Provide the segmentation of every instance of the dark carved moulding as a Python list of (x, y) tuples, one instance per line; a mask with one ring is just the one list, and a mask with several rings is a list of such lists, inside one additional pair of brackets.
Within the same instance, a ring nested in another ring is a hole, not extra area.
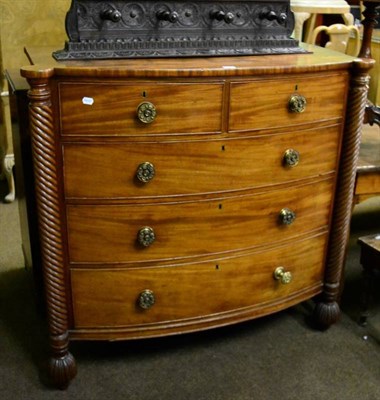
[(72, 0), (71, 6), (66, 16), (66, 31), (69, 39), (65, 44), (64, 49), (52, 53), (55, 60), (64, 60), (153, 57), (211, 56), (301, 53), (305, 52), (299, 45), (298, 41), (290, 37), (294, 28), (294, 16), (290, 9), (290, 0), (269, 1), (265, 0), (251, 1), (228, 0), (212, 1), (187, 1), (183, 0), (171, 1), (161, 1), (143, 0), (134, 2), (129, 0)]

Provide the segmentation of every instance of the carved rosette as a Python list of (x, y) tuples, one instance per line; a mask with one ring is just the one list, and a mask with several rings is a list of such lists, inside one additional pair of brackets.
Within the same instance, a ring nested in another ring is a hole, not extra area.
[(340, 295), (342, 275), (345, 260), (347, 239), (349, 235), (349, 231), (352, 209), (357, 163), (359, 154), (361, 135), (367, 98), (369, 79), (368, 71), (373, 65), (373, 60), (356, 59), (353, 64), (347, 108), (348, 112), (346, 119), (339, 170), (331, 229), (322, 297), (315, 309), (314, 316), (317, 323), (322, 327), (327, 327), (336, 322), (340, 316), (340, 309), (338, 302)]
[(28, 94), (30, 101), (30, 127), (32, 140), (35, 183), (38, 212), (44, 280), (46, 288), (46, 296), (49, 325), (51, 356), (49, 364), (49, 370), (53, 383), (60, 388), (65, 388), (76, 373), (76, 367), (74, 358), (68, 351), (68, 327), (67, 302), (65, 288), (65, 274), (59, 205), (58, 182), (55, 160), (55, 141), (52, 109), (48, 79), (28, 79), (31, 89)]

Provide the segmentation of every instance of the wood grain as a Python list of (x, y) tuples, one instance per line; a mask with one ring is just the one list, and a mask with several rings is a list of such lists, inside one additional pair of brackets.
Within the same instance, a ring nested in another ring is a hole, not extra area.
[[(293, 181), (335, 172), (340, 143), (341, 125), (326, 127), (275, 135), (269, 134), (255, 137), (225, 138), (216, 140), (198, 141), (185, 140), (181, 141), (149, 141), (130, 143), (111, 143), (107, 142), (90, 144), (65, 143), (63, 147), (64, 171), (64, 178), (66, 197), (70, 199), (124, 199), (201, 194), (239, 190)], [(136, 169), (144, 161), (150, 161), (155, 166), (155, 177), (149, 183), (143, 184), (136, 179)], [(283, 156), (286, 149), (296, 149), (300, 155), (300, 162), (296, 167), (290, 168), (284, 165)]]
[[(321, 289), (323, 273), (323, 264), (326, 236), (322, 236), (299, 242), (264, 253), (259, 252), (248, 256), (224, 259), (187, 265), (160, 268), (97, 270), (86, 270), (76, 269), (71, 271), (75, 328), (92, 327), (109, 327), (135, 325), (144, 330), (143, 324), (168, 323), (185, 323), (187, 319), (197, 318), (199, 323), (208, 316), (213, 316), (215, 325), (226, 316), (222, 314), (233, 311), (245, 313), (247, 307), (267, 307), (269, 303), (276, 303), (279, 308), (283, 307), (282, 301), (308, 288), (317, 286)], [(142, 310), (136, 304), (139, 294), (146, 289), (153, 290), (157, 302), (148, 310)], [(293, 281), (285, 285), (273, 279), (273, 272), (277, 266), (283, 266), (293, 274)], [(304, 254), (308, 253), (307, 264)]]
[[(136, 136), (140, 135), (194, 132), (220, 132), (222, 118), (223, 82), (215, 83), (186, 83), (143, 82), (130, 84), (124, 83), (63, 83), (59, 85), (61, 112), (61, 130), (63, 135), (129, 135)], [(153, 103), (157, 111), (156, 119), (150, 124), (142, 123), (137, 117), (137, 108), (139, 104), (148, 101)], [(85, 97), (92, 99), (94, 104), (89, 105), (82, 102)]]
[[(298, 237), (317, 229), (328, 227), (334, 181), (328, 179), (319, 182), (277, 190), (266, 191), (261, 194), (240, 196), (203, 201), (153, 204), (123, 205), (68, 205), (67, 210), (69, 254), (72, 263), (133, 263), (156, 260), (166, 260), (207, 255), (220, 252), (229, 252)], [(148, 248), (144, 248), (136, 244), (137, 233), (144, 225), (155, 229), (156, 241)], [(289, 227), (279, 223), (280, 210), (286, 207), (292, 209), (297, 215), (296, 220)]]
[[(248, 82), (231, 82), (229, 131), (235, 131), (257, 129), (272, 129), (282, 126), (297, 125), (309, 122), (339, 118), (343, 118), (347, 93), (348, 73), (343, 73), (334, 75), (328, 75), (293, 76), (288, 79), (264, 79)], [(307, 101), (306, 110), (302, 113), (290, 113), (288, 105), (289, 99), (292, 94), (298, 94), (304, 96)]]

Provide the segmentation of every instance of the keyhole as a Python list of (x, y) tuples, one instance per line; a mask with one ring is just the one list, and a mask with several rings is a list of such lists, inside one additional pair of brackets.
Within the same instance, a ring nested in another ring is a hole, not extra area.
[(145, 99), (147, 96), (147, 95), (146, 91), (144, 91), (143, 90), (142, 95)]
[(217, 270), (219, 270), (219, 265), (216, 265), (215, 268)]
[(298, 85), (295, 85), (295, 91), (299, 90), (298, 89)]
[(221, 150), (224, 151), (225, 151), (225, 147), (226, 146), (222, 145)]

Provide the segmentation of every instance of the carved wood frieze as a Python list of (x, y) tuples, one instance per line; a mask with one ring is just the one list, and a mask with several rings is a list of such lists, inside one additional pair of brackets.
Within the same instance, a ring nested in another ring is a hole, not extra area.
[(57, 60), (68, 59), (93, 59), (141, 57), (203, 56), (299, 53), (304, 51), (298, 46), (298, 42), (290, 37), (294, 27), (294, 18), (290, 8), (289, 0), (265, 1), (238, 1), (234, 0), (208, 1), (161, 1), (143, 0), (139, 1), (119, 0), (110, 1), (98, 0), (73, 0), (66, 17), (66, 29), (69, 40), (65, 43), (65, 49), (52, 53)]

